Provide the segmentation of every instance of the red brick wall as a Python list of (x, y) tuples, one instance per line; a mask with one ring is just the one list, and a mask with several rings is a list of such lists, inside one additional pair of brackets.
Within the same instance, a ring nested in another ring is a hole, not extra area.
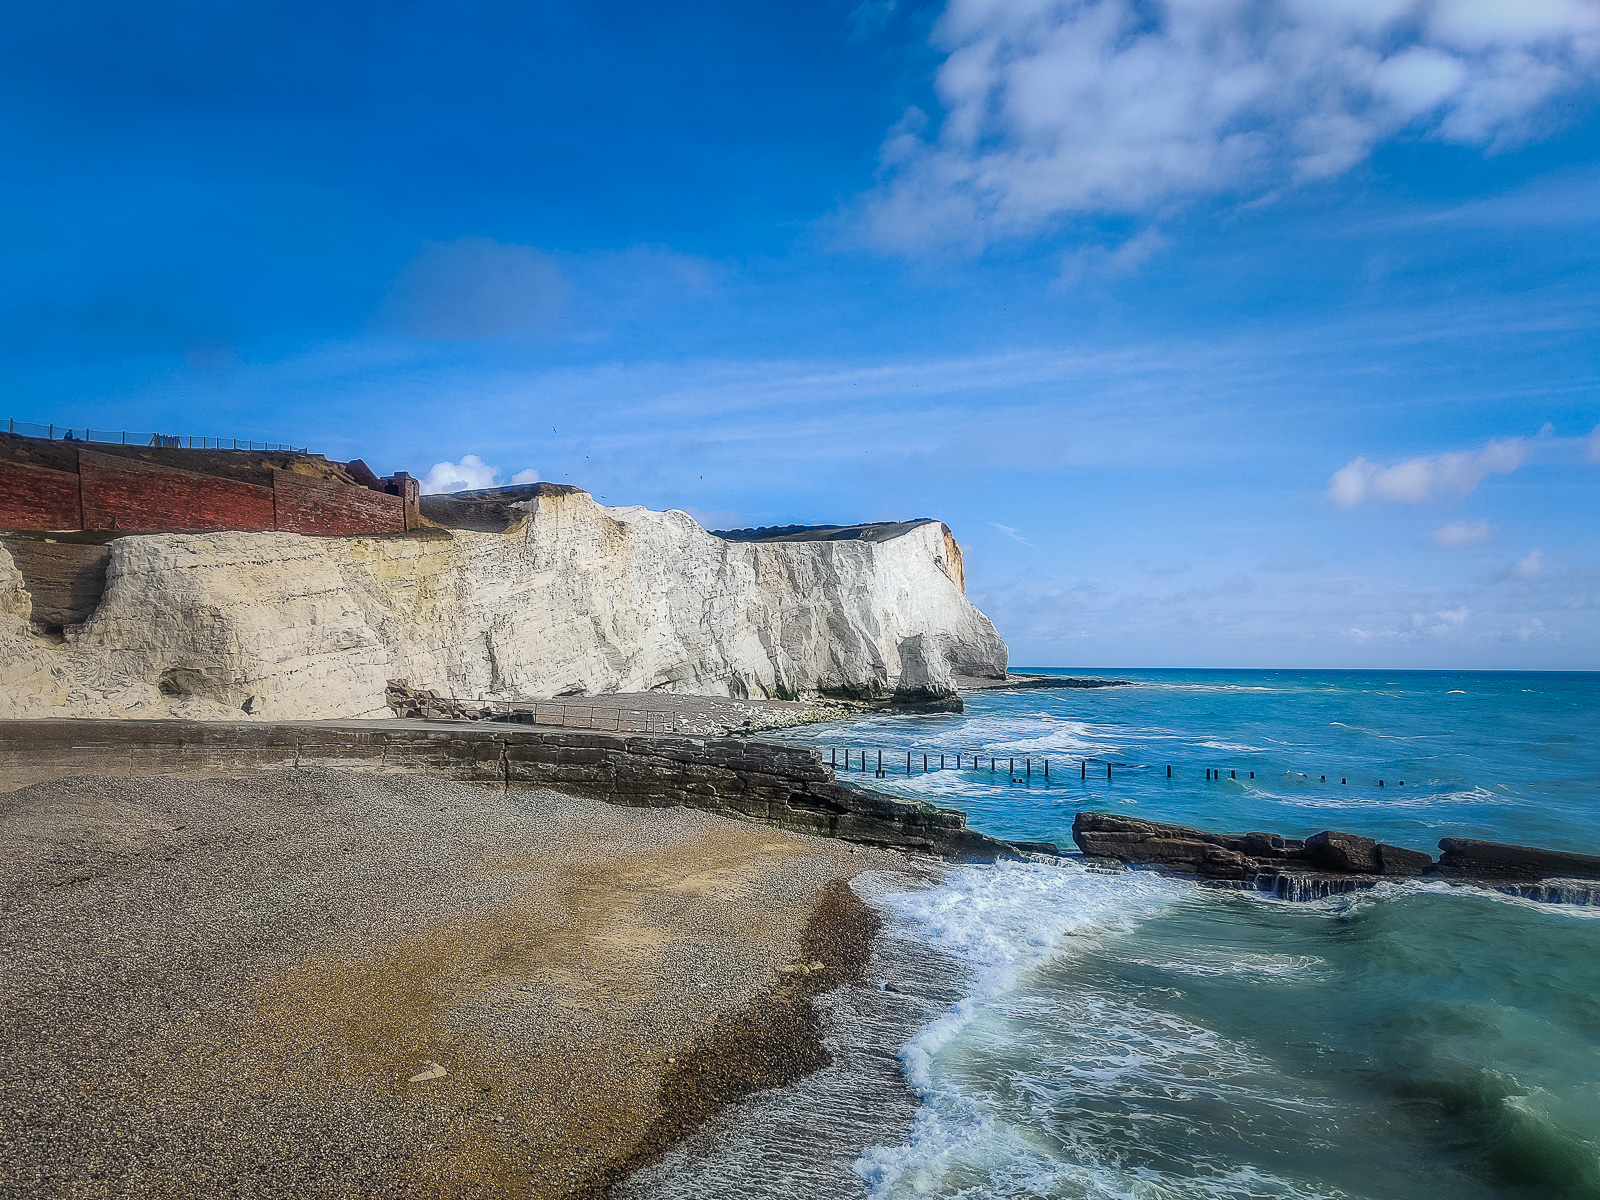
[(228, 479), (147, 464), (134, 460), (82, 450), (79, 458), (84, 529), (117, 529), (138, 532), (181, 532), (226, 530), (269, 531), (275, 528), (273, 489)]
[(319, 535), (350, 535), (402, 532), (406, 529), (405, 503), (402, 497), (274, 469), (273, 476), (278, 528), (283, 531)]
[(55, 530), (74, 530), (82, 528), (78, 474), (0, 460), (0, 529)]
[(401, 532), (416, 526), (417, 482), (406, 478), (406, 497), (273, 469), (270, 487), (83, 449), (77, 451), (78, 473), (0, 459), (0, 529), (36, 530), (111, 529), (139, 532), (269, 531), (275, 529), (313, 535), (358, 535)]

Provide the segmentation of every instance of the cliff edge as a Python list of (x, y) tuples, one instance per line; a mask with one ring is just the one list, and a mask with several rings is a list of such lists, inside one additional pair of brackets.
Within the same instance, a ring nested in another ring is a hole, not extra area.
[(231, 532), (116, 537), (109, 546), (104, 593), (84, 621), (59, 627), (41, 619), (16, 561), (0, 547), (0, 717), (89, 716), (297, 719), (387, 715), (383, 692), (390, 678), (472, 698), (540, 698), (654, 690), (729, 696), (924, 696), (950, 691), (952, 675), (1003, 676), (1008, 651), (991, 624), (964, 596), (959, 550), (943, 525), (928, 520), (884, 540), (740, 542), (712, 536), (683, 512), (604, 507), (579, 490), (546, 486), (495, 499), (497, 520), (440, 522), (415, 533), (362, 538)]

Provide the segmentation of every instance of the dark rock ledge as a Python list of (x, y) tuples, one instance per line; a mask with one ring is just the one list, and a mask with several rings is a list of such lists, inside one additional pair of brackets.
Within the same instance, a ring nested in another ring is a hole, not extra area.
[(1534, 900), (1585, 905), (1600, 904), (1600, 857), (1456, 838), (1442, 838), (1438, 862), (1428, 854), (1329, 829), (1300, 840), (1269, 833), (1220, 834), (1114, 814), (1088, 811), (1076, 814), (1073, 839), (1088, 860), (1107, 866), (1152, 868), (1171, 875), (1194, 877), (1209, 885), (1267, 892), (1284, 899), (1309, 900), (1370, 888), (1385, 879), (1426, 877), (1454, 884), (1475, 885)]

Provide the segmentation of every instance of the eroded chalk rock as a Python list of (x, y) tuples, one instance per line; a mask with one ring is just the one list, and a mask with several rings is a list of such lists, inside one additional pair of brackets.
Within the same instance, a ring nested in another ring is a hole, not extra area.
[(964, 596), (958, 550), (939, 522), (917, 522), (885, 539), (742, 543), (711, 536), (685, 513), (605, 507), (581, 491), (539, 486), (499, 500), (501, 518), (479, 530), (434, 528), (388, 537), (312, 537), (280, 532), (122, 536), (111, 543), (104, 594), (88, 619), (41, 637), (24, 577), (0, 546), (0, 717), (131, 716), (274, 720), (391, 715), (385, 695), (388, 680), (474, 701), (663, 690), (691, 694), (785, 698), (821, 694), (948, 699), (954, 675), (1003, 676), (1008, 652), (992, 625)]

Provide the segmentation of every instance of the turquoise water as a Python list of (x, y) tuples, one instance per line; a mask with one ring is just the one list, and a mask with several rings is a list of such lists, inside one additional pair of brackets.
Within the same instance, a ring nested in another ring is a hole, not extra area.
[[(894, 939), (949, 964), (952, 990), (929, 1000), (899, 1050), (900, 1070), (919, 1103), (909, 1125), (884, 1130), (854, 1158), (851, 1192), (879, 1197), (1491, 1197), (1600, 1197), (1600, 914), (1431, 884), (1404, 883), (1336, 901), (1302, 905), (1206, 889), (1137, 872), (1104, 877), (1070, 863), (960, 867), (937, 887), (875, 893)], [(1134, 688), (971, 694), (964, 715), (871, 719), (794, 731), (792, 739), (884, 759), (890, 773), (867, 783), (965, 810), (978, 830), (1069, 845), (1072, 814), (1093, 807), (1224, 831), (1262, 829), (1298, 836), (1334, 827), (1433, 852), (1440, 836), (1461, 835), (1600, 853), (1600, 675), (1136, 671)], [(921, 773), (921, 754), (944, 754), (951, 769)], [(1003, 770), (1032, 758), (1033, 779)]]

